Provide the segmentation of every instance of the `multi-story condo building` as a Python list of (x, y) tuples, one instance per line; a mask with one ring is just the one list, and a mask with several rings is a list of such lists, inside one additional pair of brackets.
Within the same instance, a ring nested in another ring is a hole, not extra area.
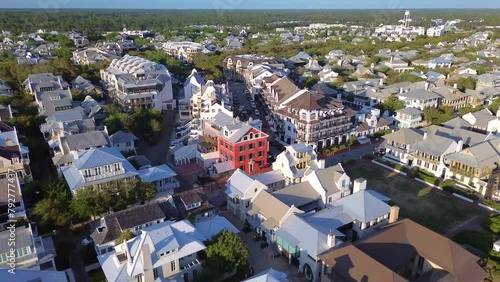
[(278, 124), (276, 134), (280, 141), (287, 144), (291, 144), (301, 142), (311, 145), (317, 150), (346, 142), (349, 138), (349, 133), (352, 126), (352, 118), (356, 112), (344, 108), (341, 101), (333, 99), (324, 95), (310, 92), (306, 90), (300, 90), (281, 103), (278, 109), (274, 114), (278, 119)]
[(352, 118), (355, 113), (354, 111), (344, 108), (341, 101), (319, 94), (298, 88), (291, 80), (286, 77), (280, 78), (276, 76), (272, 76), (264, 79), (266, 86), (262, 94), (265, 102), (271, 113), (269, 122), (271, 129), (274, 133), (276, 138), (283, 144), (293, 144), (299, 142), (303, 142), (314, 147), (317, 150), (345, 142), (349, 139), (349, 133), (353, 125)]
[(244, 81), (247, 70), (258, 64), (265, 65), (276, 65), (281, 64), (275, 58), (271, 57), (261, 56), (263, 55), (245, 54), (247, 55), (233, 55), (226, 58), (223, 62), (223, 69), (225, 77), (230, 80), (239, 80)]
[(225, 87), (223, 86), (215, 85), (214, 81), (209, 80), (203, 85), (199, 88), (194, 91), (190, 99), (191, 119), (200, 119), (203, 112), (204, 113), (217, 113), (214, 107), (220, 100), (224, 107), (224, 98), (221, 97), (225, 94)]
[(102, 81), (106, 84), (111, 96), (116, 103), (126, 111), (130, 111), (137, 107), (144, 108), (153, 108), (160, 111), (168, 109), (174, 109), (177, 105), (173, 98), (172, 85), (172, 79), (167, 67), (151, 61), (135, 56), (126, 55), (122, 58), (113, 60), (108, 68), (100, 71)]
[(238, 168), (250, 174), (255, 174), (260, 173), (263, 169), (267, 168), (267, 164), (268, 160), (267, 156), (269, 148), (268, 143), (268, 135), (248, 123), (235, 119), (231, 122), (221, 127), (219, 134), (218, 142), (219, 158), (224, 161), (229, 161), (233, 163), (234, 169)]
[[(267, 168), (268, 140), (268, 135), (261, 131), (262, 123), (260, 120), (242, 122), (237, 118), (233, 118), (223, 112), (219, 112), (212, 121), (204, 123), (204, 127), (203, 131), (205, 141), (219, 153), (219, 160), (222, 162), (229, 162), (233, 169), (240, 169), (251, 175), (260, 173), (263, 169)], [(209, 151), (206, 150), (199, 153), (206, 153)]]
[(181, 61), (185, 63), (189, 63), (193, 61), (193, 55), (201, 53), (207, 54), (211, 52), (205, 48), (205, 46), (199, 43), (191, 42), (183, 41), (185, 42), (167, 42), (163, 44), (164, 51), (174, 58)]
[(189, 221), (185, 220), (177, 222), (167, 221), (144, 228), (139, 235), (114, 247), (114, 251), (98, 256), (99, 261), (108, 281), (112, 282), (131, 281), (193, 281), (195, 276), (202, 268), (200, 260), (198, 258), (198, 253), (206, 248), (202, 242), (208, 239), (203, 237)]

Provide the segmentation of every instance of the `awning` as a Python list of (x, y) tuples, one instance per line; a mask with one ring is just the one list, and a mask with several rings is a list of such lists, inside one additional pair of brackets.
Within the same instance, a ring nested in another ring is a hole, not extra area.
[(300, 242), (292, 235), (286, 231), (282, 228), (280, 228), (275, 232), (276, 236), (278, 236), (279, 237), (289, 245), (293, 247), (297, 247)]

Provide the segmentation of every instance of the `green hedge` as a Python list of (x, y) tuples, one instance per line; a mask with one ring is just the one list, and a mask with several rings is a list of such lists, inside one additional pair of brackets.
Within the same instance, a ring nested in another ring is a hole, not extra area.
[(467, 244), (487, 254), (489, 253), (493, 245), (496, 240), (496, 236), (490, 233), (485, 232), (473, 231), (461, 231), (452, 238), (452, 240), (460, 244)]
[(482, 227), (489, 231), (496, 234), (500, 234), (500, 215), (496, 213), (490, 213), (489, 216), (488, 216), (484, 218), (483, 219), (481, 223)]
[(415, 177), (419, 178), (427, 182), (435, 185), (439, 187), (443, 188), (443, 190), (463, 196), (475, 201), (479, 199), (478, 198), (475, 193), (475, 192), (471, 190), (465, 191), (461, 189), (459, 189), (455, 187), (455, 183), (453, 180), (449, 179), (442, 181), (434, 176), (422, 170), (418, 169), (417, 169), (412, 172), (413, 173)]
[(485, 200), (484, 199), (483, 204), (496, 210), (499, 210), (500, 212), (500, 203), (496, 202), (492, 200)]

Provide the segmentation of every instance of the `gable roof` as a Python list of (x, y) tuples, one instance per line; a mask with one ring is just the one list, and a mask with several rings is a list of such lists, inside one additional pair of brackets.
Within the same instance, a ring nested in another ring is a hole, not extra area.
[(231, 198), (233, 198), (237, 196), (241, 199), (243, 199), (246, 193), (250, 189), (255, 186), (266, 186), (257, 180), (255, 180), (246, 174), (245, 172), (238, 168), (234, 172), (231, 176), (226, 183), (226, 189), (225, 193)]
[[(389, 225), (381, 227), (379, 232), (359, 240), (352, 244), (332, 250), (320, 256), (321, 260), (333, 270), (332, 272), (346, 279), (355, 279), (359, 281), (364, 277), (370, 281), (408, 281), (396, 273), (399, 266), (407, 263), (418, 254), (442, 268), (439, 278), (430, 279), (430, 281), (454, 281), (458, 282), (481, 281), (487, 277), (486, 272), (477, 264), (478, 258), (453, 241), (426, 228), (408, 219), (404, 219)], [(425, 274), (428, 280), (437, 270)]]
[(110, 136), (110, 139), (113, 144), (123, 143), (128, 142), (132, 142), (138, 140), (138, 138), (132, 133), (119, 130)]
[[(121, 234), (125, 230), (134, 228), (135, 226), (139, 226), (149, 222), (160, 220), (164, 220), (167, 216), (161, 208), (159, 201), (134, 207), (106, 215), (103, 219), (91, 223), (91, 229), (94, 231), (90, 234), (96, 245), (103, 244), (116, 240)], [(100, 233), (96, 229), (101, 226), (106, 226)]]
[(73, 163), (78, 170), (85, 169), (89, 169), (104, 165), (117, 163), (128, 162), (125, 158), (117, 149), (108, 147), (102, 148), (97, 148), (78, 153), (79, 156)]
[(382, 137), (386, 140), (397, 142), (403, 144), (413, 144), (423, 139), (423, 132), (419, 130), (415, 129), (406, 128), (402, 128), (400, 129), (384, 136)]
[(242, 281), (245, 282), (284, 282), (288, 281), (287, 279), (287, 275), (283, 272), (275, 270), (271, 268), (258, 273), (251, 277), (245, 280)]
[(177, 176), (177, 175), (170, 167), (165, 164), (162, 165), (148, 168), (146, 168), (138, 170), (139, 176), (143, 182), (149, 182), (149, 183), (163, 179), (167, 179), (168, 178)]
[(438, 135), (428, 133), (426, 137), (415, 144), (414, 149), (421, 152), (426, 153), (433, 156), (440, 156), (448, 151), (453, 146), (457, 147), (456, 137), (452, 138), (449, 136), (445, 137)]
[(64, 139), (67, 146), (69, 150), (78, 150), (82, 149), (100, 147), (109, 146), (109, 142), (108, 137), (106, 133), (102, 131), (92, 131), (83, 133), (68, 135), (60, 139)]
[(303, 182), (291, 185), (282, 189), (280, 189), (274, 192), (273, 195), (275, 197), (283, 203), (288, 206), (293, 206), (299, 207), (317, 200), (321, 199), (321, 195), (314, 189), (308, 181), (303, 181)]

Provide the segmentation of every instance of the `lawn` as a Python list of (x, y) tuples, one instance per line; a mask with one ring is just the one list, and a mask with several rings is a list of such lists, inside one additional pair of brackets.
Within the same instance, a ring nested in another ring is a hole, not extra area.
[(429, 228), (441, 234), (445, 234), (453, 228), (479, 214), (484, 214), (483, 211), (465, 204), (462, 200), (440, 192), (436, 191), (432, 188), (374, 165), (362, 165), (362, 166), (347, 167), (347, 172), (352, 180), (362, 177), (368, 180), (367, 187), (385, 195), (391, 199), (392, 203), (400, 207), (400, 217), (408, 218)]

